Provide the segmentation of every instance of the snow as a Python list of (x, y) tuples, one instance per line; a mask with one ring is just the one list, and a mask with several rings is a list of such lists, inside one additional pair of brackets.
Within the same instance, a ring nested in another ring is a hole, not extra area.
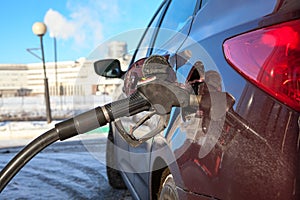
[[(41, 117), (46, 117), (46, 107), (44, 102), (44, 95), (39, 96), (12, 97), (0, 98), (0, 120), (4, 121), (5, 120), (12, 118)], [(103, 104), (110, 102), (112, 98), (106, 95), (90, 95), (88, 96), (54, 96), (50, 97), (51, 113), (53, 118), (68, 118), (79, 113)]]
[[(88, 96), (51, 97), (50, 101), (51, 105), (52, 117), (60, 119), (61, 120), (55, 120), (48, 124), (46, 121), (11, 121), (12, 118), (16, 119), (40, 117), (45, 117), (45, 109), (44, 98), (43, 96), (27, 97), (16, 97), (0, 98), (0, 148), (24, 145), (41, 134), (53, 128), (55, 124), (62, 120), (70, 118), (78, 114), (109, 102), (112, 100), (109, 96), (103, 96), (94, 95)], [(106, 127), (103, 129), (99, 129), (98, 133), (103, 131)], [(97, 134), (97, 131), (93, 132)]]
[[(105, 199), (109, 200), (118, 199), (131, 200), (132, 198), (127, 190), (117, 190), (110, 187), (108, 181), (106, 174), (105, 158), (106, 138), (98, 134), (92, 134), (94, 138), (90, 139), (77, 138), (77, 140), (60, 142), (51, 145), (36, 156), (28, 163), (24, 167), (9, 183), (0, 195), (0, 199), (86, 199)], [(0, 169), (4, 167), (5, 165), (21, 148), (6, 148), (0, 150)], [(81, 135), (85, 137), (89, 135)], [(93, 152), (89, 151), (93, 148)]]

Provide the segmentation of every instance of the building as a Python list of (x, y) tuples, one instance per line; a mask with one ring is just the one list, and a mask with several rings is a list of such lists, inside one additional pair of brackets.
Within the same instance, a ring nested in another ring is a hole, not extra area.
[(128, 52), (127, 48), (127, 44), (126, 42), (118, 41), (113, 41), (109, 43), (108, 44), (108, 50), (107, 57), (112, 58), (120, 58), (124, 57), (127, 53)]
[[(45, 63), (46, 69), (46, 75), (48, 79), (49, 92), (50, 96), (58, 96), (62, 95), (67, 96), (83, 96), (99, 94), (98, 95), (104, 94), (111, 95), (121, 83), (119, 79), (109, 79), (95, 75), (93, 64), (94, 60), (88, 60), (84, 58), (81, 58), (75, 61), (49, 62)], [(44, 94), (44, 72), (42, 62), (38, 63), (22, 64), (0, 64), (0, 96), (4, 97), (19, 96), (32, 96)], [(131, 56), (127, 54), (127, 44), (124, 42), (112, 41), (108, 46), (106, 58), (115, 58), (119, 59), (123, 68), (128, 66)]]
[[(50, 96), (54, 96), (65, 95), (69, 96), (72, 95), (83, 95), (83, 89), (75, 84), (77, 79), (81, 77), (79, 73), (82, 65), (83, 65), (84, 59), (79, 60), (81, 61), (71, 61), (57, 62), (57, 65), (53, 62), (49, 62), (45, 64), (46, 66), (46, 74), (48, 79), (49, 91)], [(31, 95), (38, 95), (44, 93), (44, 73), (42, 63), (32, 63), (27, 65), (27, 87), (33, 90), (32, 91)]]
[(23, 87), (23, 89), (27, 88), (27, 81), (28, 83), (27, 76), (27, 66), (23, 64), (0, 64), (0, 95), (1, 97), (14, 96), (19, 96), (18, 91), (20, 91)]

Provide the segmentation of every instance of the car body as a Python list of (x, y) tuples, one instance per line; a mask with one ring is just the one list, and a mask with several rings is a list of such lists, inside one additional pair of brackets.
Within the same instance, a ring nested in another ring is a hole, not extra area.
[[(108, 149), (107, 157), (121, 175), (127, 187), (135, 199), (157, 199), (163, 193), (170, 194), (172, 198), (191, 199), (300, 199), (300, 134), (299, 130), (300, 90), (300, 5), (298, 0), (243, 0), (189, 0), (185, 1), (175, 0), (164, 0), (155, 14), (142, 38), (124, 77), (124, 96), (130, 95), (136, 88), (137, 83), (143, 76), (139, 67), (143, 65), (143, 59), (159, 54), (167, 59), (176, 76), (176, 82), (191, 87), (191, 91), (197, 95), (203, 91), (203, 82), (210, 92), (221, 91), (228, 93), (235, 102), (232, 108), (238, 117), (233, 117), (228, 114), (226, 109), (220, 113), (214, 114), (198, 109), (173, 108), (169, 116), (160, 119), (165, 121), (165, 128), (154, 137), (136, 147), (131, 146), (120, 135), (120, 127), (132, 119), (121, 119), (119, 123), (110, 123), (109, 141), (113, 142), (115, 149)], [(214, 143), (210, 144), (206, 141), (210, 136)], [(221, 104), (218, 100), (212, 107), (218, 108), (217, 104)], [(108, 171), (109, 180), (113, 177)]]

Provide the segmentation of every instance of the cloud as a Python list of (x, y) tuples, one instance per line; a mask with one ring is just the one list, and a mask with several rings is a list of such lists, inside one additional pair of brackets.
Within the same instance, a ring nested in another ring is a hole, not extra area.
[(49, 9), (46, 14), (44, 18), (44, 21), (47, 26), (49, 32), (51, 37), (55, 37), (60, 38), (66, 40), (71, 38), (75, 35), (76, 31), (76, 24), (69, 20), (68, 20), (61, 14), (59, 12), (52, 9)]
[(44, 21), (48, 28), (51, 37), (55, 37), (62, 40), (69, 40), (73, 41), (75, 46), (80, 47), (93, 47), (100, 43), (104, 37), (103, 28), (102, 30), (103, 25), (100, 21), (101, 15), (105, 14), (102, 12), (109, 12), (104, 4), (97, 4), (90, 1), (87, 3), (83, 4), (79, 1), (73, 0), (68, 2), (67, 7), (69, 11), (68, 17), (64, 15), (58, 11), (51, 9), (47, 11), (44, 17)]

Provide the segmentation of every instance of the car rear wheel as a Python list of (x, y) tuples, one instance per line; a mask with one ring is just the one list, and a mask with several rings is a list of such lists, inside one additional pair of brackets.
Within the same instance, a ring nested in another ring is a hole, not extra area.
[(175, 183), (173, 176), (170, 172), (169, 169), (166, 169), (163, 173), (162, 175), (160, 187), (159, 198), (157, 199), (162, 200), (177, 200), (179, 199)]
[(107, 140), (106, 151), (106, 163), (107, 175), (109, 183), (113, 188), (118, 189), (125, 189), (127, 188), (121, 175), (121, 172), (118, 170), (117, 169), (115, 155), (114, 149), (115, 147), (113, 134), (111, 124), (110, 127)]

